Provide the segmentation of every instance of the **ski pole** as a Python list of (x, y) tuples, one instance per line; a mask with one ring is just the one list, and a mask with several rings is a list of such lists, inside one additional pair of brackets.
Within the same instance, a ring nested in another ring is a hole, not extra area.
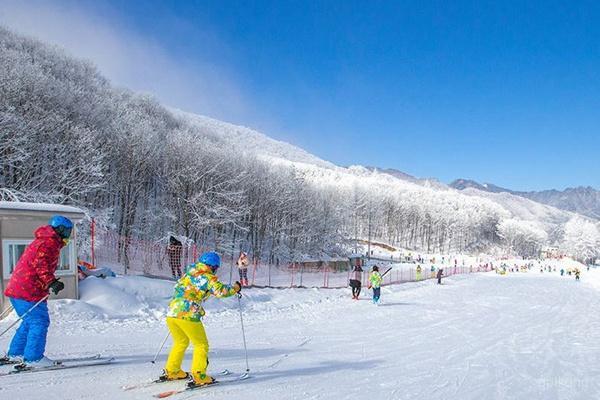
[(391, 266), (390, 268), (389, 268), (381, 275), (382, 279), (386, 274), (392, 270)]
[(11, 312), (13, 308), (10, 306), (1, 314), (0, 315), (0, 320), (1, 320), (5, 317)]
[(248, 376), (250, 371), (249, 367), (248, 358), (247, 344), (246, 341), (244, 325), (243, 321), (243, 317), (241, 301), (241, 294), (238, 293), (238, 301), (240, 317), (243, 340), (243, 341), (245, 353), (246, 369), (246, 374), (244, 375)]
[(168, 332), (161, 344), (160, 348), (159, 348), (151, 362), (153, 364), (155, 364), (156, 361), (166, 342), (170, 335), (170, 332)]
[(33, 310), (43, 302), (46, 301), (49, 296), (49, 294), (48, 294), (36, 303), (27, 311), (14, 322), (9, 326), (1, 333), (0, 332), (0, 337), (2, 336), (7, 332), (25, 317)]

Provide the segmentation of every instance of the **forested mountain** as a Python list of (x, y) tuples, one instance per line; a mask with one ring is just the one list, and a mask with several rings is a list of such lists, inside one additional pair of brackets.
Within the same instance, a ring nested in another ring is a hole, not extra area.
[[(509, 241), (501, 223), (517, 218), (507, 209), (493, 200), (427, 184), (402, 180), (387, 173), (356, 166), (343, 169), (288, 144), (275, 141), (253, 130), (167, 108), (152, 98), (114, 87), (88, 62), (72, 58), (62, 50), (0, 28), (0, 199), (59, 202), (83, 207), (103, 225), (123, 235), (155, 240), (170, 231), (225, 252), (243, 248), (262, 258), (277, 262), (302, 258), (344, 254), (356, 238), (365, 238), (370, 230), (374, 239), (413, 249), (449, 252), (485, 250), (492, 246), (515, 242), (524, 233), (517, 229)], [(551, 239), (525, 230), (524, 237), (531, 242), (526, 251), (533, 251)], [(561, 220), (548, 231), (560, 229)]]

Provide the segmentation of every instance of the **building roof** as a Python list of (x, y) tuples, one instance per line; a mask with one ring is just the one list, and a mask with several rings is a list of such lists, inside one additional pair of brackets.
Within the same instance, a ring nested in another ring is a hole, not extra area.
[(64, 205), (47, 203), (10, 202), (0, 201), (0, 215), (18, 215), (25, 214), (29, 215), (44, 214), (66, 214), (70, 216), (82, 218), (85, 214), (82, 210), (76, 207)]

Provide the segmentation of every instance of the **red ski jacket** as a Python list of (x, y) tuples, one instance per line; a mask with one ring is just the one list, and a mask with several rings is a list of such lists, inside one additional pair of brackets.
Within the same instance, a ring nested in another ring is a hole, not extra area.
[(64, 244), (62, 240), (50, 225), (40, 227), (34, 232), (35, 240), (27, 246), (24, 252), (18, 261), (4, 293), (8, 297), (25, 300), (32, 302), (36, 302), (40, 300), (49, 293), (48, 285), (56, 279), (54, 274), (58, 266), (60, 251)]

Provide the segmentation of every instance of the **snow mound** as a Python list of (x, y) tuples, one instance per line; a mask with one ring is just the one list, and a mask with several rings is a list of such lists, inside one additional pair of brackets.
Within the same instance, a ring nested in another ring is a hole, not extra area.
[[(139, 276), (117, 276), (119, 277), (102, 279), (90, 276), (80, 283), (80, 300), (63, 299), (50, 302), (51, 310), (65, 320), (160, 320), (165, 318), (167, 310), (173, 291), (174, 281), (155, 279)], [(299, 289), (275, 290), (253, 288), (243, 291), (242, 305), (246, 311), (258, 313), (277, 313), (300, 308), (312, 308), (316, 304), (335, 300), (343, 295), (342, 290), (315, 289), (311, 290)], [(207, 319), (216, 315), (237, 313), (239, 305), (236, 297), (220, 299), (211, 297), (204, 304)]]
[(92, 319), (127, 319), (132, 318), (151, 319), (158, 319), (164, 317), (173, 286), (172, 282), (133, 276), (101, 279), (94, 277), (89, 277), (80, 283), (80, 300), (61, 300), (53, 302), (56, 309), (61, 315), (70, 314), (79, 318)]

